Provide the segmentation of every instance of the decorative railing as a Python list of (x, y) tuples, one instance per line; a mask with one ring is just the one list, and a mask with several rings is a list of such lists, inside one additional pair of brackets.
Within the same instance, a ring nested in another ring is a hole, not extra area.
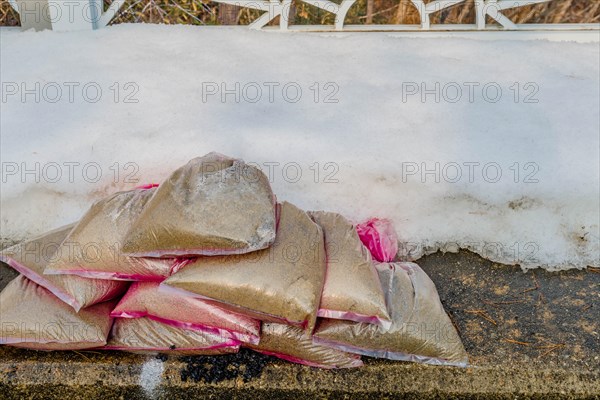
[[(409, 0), (420, 16), (420, 25), (380, 25), (374, 24), (345, 26), (346, 15), (357, 0), (343, 0), (337, 3), (327, 0), (212, 0), (216, 2), (262, 11), (264, 12), (248, 26), (252, 29), (262, 29), (279, 17), (279, 28), (284, 31), (293, 29), (310, 31), (347, 30), (375, 31), (382, 30), (412, 31), (449, 30), (519, 30), (523, 29), (544, 30), (600, 30), (600, 24), (516, 24), (503, 14), (503, 10), (547, 2), (552, 0), (473, 0), (476, 15), (474, 24), (431, 24), (431, 15), (454, 6), (459, 6), (468, 0), (434, 0), (427, 3), (422, 0)], [(45, 28), (65, 30), (96, 29), (107, 25), (118, 13), (125, 0), (114, 0), (106, 11), (103, 7), (103, 0), (7, 0), (20, 14), (23, 27), (30, 25), (36, 28)], [(321, 25), (290, 25), (290, 19), (293, 1), (304, 2), (335, 15), (335, 22), (333, 26)], [(39, 20), (45, 18), (49, 21), (45, 24), (39, 25)], [(34, 10), (26, 8), (32, 4), (38, 7)], [(488, 17), (494, 20), (493, 24), (487, 24)], [(34, 23), (28, 24), (34, 19)]]
[[(422, 0), (410, 0), (420, 15), (421, 25), (365, 25), (346, 27), (345, 22), (347, 13), (357, 0), (342, 0), (339, 4), (328, 0), (296, 0), (312, 5), (335, 15), (335, 21), (334, 30), (344, 30), (349, 28), (353, 30), (454, 30), (478, 30), (495, 29), (516, 30), (531, 27), (539, 29), (552, 25), (551, 29), (598, 29), (600, 24), (516, 24), (503, 14), (502, 11), (511, 8), (516, 8), (551, 1), (549, 0), (474, 0), (476, 15), (475, 24), (470, 25), (444, 24), (432, 25), (430, 15), (461, 3), (466, 3), (467, 0), (436, 0), (426, 3)], [(213, 0), (221, 3), (265, 11), (259, 18), (248, 26), (252, 29), (261, 29), (278, 17), (280, 30), (290, 30), (290, 11), (293, 0)], [(303, 30), (332, 30), (331, 27), (314, 25), (296, 27)], [(487, 23), (487, 16), (496, 22), (492, 25)]]
[(119, 10), (124, 4), (126, 0), (114, 0), (105, 11), (103, 0), (8, 0), (9, 4), (15, 9), (20, 16), (21, 24), (24, 28), (49, 29), (65, 31), (84, 30), (98, 29), (107, 25), (118, 14)]

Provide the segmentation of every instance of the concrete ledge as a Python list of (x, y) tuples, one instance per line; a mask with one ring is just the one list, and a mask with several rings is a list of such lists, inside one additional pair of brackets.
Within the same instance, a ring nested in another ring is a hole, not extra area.
[[(456, 254), (435, 254), (419, 261), (436, 283), (445, 306), (460, 332), (473, 365), (466, 369), (427, 366), (366, 358), (364, 369), (327, 371), (292, 364), (245, 350), (237, 355), (198, 358), (188, 357), (144, 356), (113, 352), (41, 352), (22, 350), (4, 346), (0, 348), (0, 399), (36, 398), (100, 398), (104, 399), (195, 398), (285, 399), (318, 398), (376, 399), (381, 398), (426, 399), (480, 398), (493, 399), (600, 399), (600, 393), (600, 310), (600, 274), (595, 270), (554, 273), (536, 271), (525, 274), (518, 268), (494, 264), (467, 252)], [(14, 273), (3, 266), (0, 283), (3, 287)]]
[[(503, 399), (526, 398), (542, 399), (565, 398), (597, 398), (600, 388), (597, 371), (569, 371), (561, 369), (521, 367), (485, 367), (468, 369), (438, 368), (399, 363), (372, 361), (360, 370), (323, 371), (270, 360), (259, 377), (246, 382), (240, 377), (213, 383), (181, 379), (181, 372), (187, 367), (185, 362), (170, 359), (164, 362), (151, 357), (129, 357), (114, 365), (115, 355), (110, 354), (103, 360), (93, 358), (88, 361), (30, 361), (17, 363), (1, 362), (0, 367), (3, 376), (0, 385), (0, 392), (5, 399), (18, 399), (26, 397), (65, 398), (71, 394), (79, 398), (87, 397), (108, 399), (117, 398), (134, 399), (157, 398), (221, 396), (243, 398), (296, 398), (300, 395), (312, 398), (327, 397), (364, 399), (369, 398), (478, 398)], [(150, 375), (149, 369), (153, 372), (162, 370), (161, 375)]]

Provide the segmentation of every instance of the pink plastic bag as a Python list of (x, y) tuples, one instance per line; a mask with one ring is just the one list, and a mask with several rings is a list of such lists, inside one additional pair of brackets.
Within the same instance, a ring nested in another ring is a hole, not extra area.
[(149, 282), (137, 282), (132, 285), (113, 311), (110, 316), (125, 318), (135, 318), (146, 317), (176, 327), (219, 335), (223, 337), (254, 344), (259, 343), (260, 327), (260, 321), (217, 307), (216, 303), (166, 291), (159, 290), (159, 283)]
[(120, 350), (138, 353), (174, 352), (178, 354), (193, 355), (212, 355), (234, 353), (239, 350), (239, 342), (234, 340), (210, 333), (184, 329), (165, 324), (146, 318), (117, 318), (114, 322), (107, 345), (102, 349), (109, 350)]
[(318, 313), (318, 317), (348, 320), (376, 324), (386, 327), (390, 326), (391, 320), (387, 310), (384, 296), (379, 278), (373, 265), (370, 252), (361, 242), (353, 225), (341, 215), (336, 213), (319, 211), (309, 213), (313, 220), (323, 229), (325, 240), (327, 260), (327, 272)]
[(104, 302), (83, 309), (77, 313), (67, 304), (56, 297), (46, 289), (29, 280), (21, 275), (9, 283), (0, 294), (0, 344), (6, 344), (17, 347), (41, 350), (74, 350), (99, 347), (105, 345), (112, 322), (110, 312), (117, 301)]
[(376, 325), (335, 320), (321, 320), (312, 339), (317, 343), (333, 347), (339, 350), (375, 357), (440, 365), (467, 366), (468, 356), (464, 348), (459, 335), (443, 307), (434, 283), (418, 265), (413, 263), (381, 263), (376, 265), (381, 280), (392, 321), (391, 329), (383, 329)]
[(384, 219), (373, 218), (356, 226), (357, 232), (363, 244), (368, 248), (375, 259), (380, 262), (392, 262), (395, 258), (398, 252), (398, 237), (391, 221)]
[(130, 256), (147, 257), (184, 257), (204, 255), (242, 254), (266, 248), (272, 244), (275, 238), (275, 201), (268, 178), (259, 169), (240, 160), (211, 152), (203, 157), (196, 158), (176, 170), (160, 185), (142, 213), (129, 229), (122, 251)]
[(353, 368), (362, 366), (363, 364), (359, 356), (314, 343), (309, 335), (301, 329), (287, 325), (272, 323), (264, 323), (262, 330), (260, 343), (257, 345), (248, 345), (247, 347), (264, 354), (271, 355), (292, 362), (315, 367), (328, 369), (341, 368)]
[(44, 270), (49, 262), (55, 258), (57, 249), (74, 226), (74, 224), (51, 231), (31, 240), (9, 248), (0, 253), (0, 260), (6, 263), (32, 281), (47, 289), (60, 299), (71, 306), (77, 311), (81, 309), (119, 296), (127, 290), (128, 283), (124, 282), (95, 279), (88, 279), (72, 275), (44, 275)]
[(81, 220), (67, 236), (57, 252), (58, 256), (45, 268), (44, 274), (56, 274), (77, 275), (82, 277), (115, 280), (152, 281), (160, 281), (175, 272), (187, 263), (187, 259), (136, 258), (124, 255), (122, 251), (123, 245), (127, 231), (140, 214), (154, 194), (156, 187), (147, 189), (137, 189), (116, 193), (95, 203), (86, 213)]
[(136, 187), (135, 189), (150, 189), (155, 188), (159, 186), (159, 184), (155, 183), (147, 183), (149, 184), (144, 184)]
[(290, 203), (282, 202), (280, 209), (280, 218), (275, 242), (270, 248), (242, 255), (201, 257), (164, 281), (162, 290), (175, 290), (188, 295), (218, 302), (220, 306), (262, 321), (278, 322), (298, 326), (312, 332), (315, 324), (326, 273), (326, 265), (324, 241), (322, 229), (303, 211)]

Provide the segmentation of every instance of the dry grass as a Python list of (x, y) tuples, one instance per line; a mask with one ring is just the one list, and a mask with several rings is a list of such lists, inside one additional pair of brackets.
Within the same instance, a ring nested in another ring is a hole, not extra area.
[[(600, 0), (554, 0), (547, 3), (538, 4), (505, 11), (504, 14), (517, 23), (587, 23), (600, 22)], [(418, 24), (420, 18), (418, 13), (409, 0), (376, 0), (376, 8), (373, 19), (374, 23), (411, 24)], [(460, 4), (432, 15), (432, 23), (474, 23), (475, 19), (474, 4), (473, 0), (469, 0), (465, 3)], [(352, 11), (353, 15), (348, 18), (348, 23), (361, 24), (366, 20), (366, 0), (360, 0), (354, 7)]]
[[(120, 14), (112, 23), (141, 22), (175, 24), (218, 24), (218, 4), (204, 0), (128, 0)], [(506, 11), (507, 16), (518, 23), (600, 23), (600, 0), (554, 0), (549, 2)], [(395, 24), (400, 23), (415, 24), (419, 23), (419, 16), (409, 0), (374, 0), (372, 20), (376, 24)], [(438, 13), (432, 19), (432, 23), (474, 23), (474, 8), (472, 0)], [(296, 2), (294, 24), (333, 24), (333, 18), (331, 14), (301, 2)], [(367, 0), (359, 0), (351, 9), (347, 18), (347, 24), (365, 24), (367, 19)], [(0, 25), (7, 26), (19, 25), (18, 15), (12, 9), (6, 0), (0, 0)], [(260, 14), (255, 10), (240, 9), (238, 19), (240, 24), (248, 24)]]

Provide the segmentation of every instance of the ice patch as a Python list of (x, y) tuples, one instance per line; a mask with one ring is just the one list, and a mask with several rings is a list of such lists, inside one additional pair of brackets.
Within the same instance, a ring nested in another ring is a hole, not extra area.
[(162, 375), (164, 371), (164, 364), (160, 359), (152, 358), (143, 363), (141, 372), (139, 380), (139, 384), (147, 396), (152, 399), (157, 397), (157, 390), (159, 386), (162, 381)]

